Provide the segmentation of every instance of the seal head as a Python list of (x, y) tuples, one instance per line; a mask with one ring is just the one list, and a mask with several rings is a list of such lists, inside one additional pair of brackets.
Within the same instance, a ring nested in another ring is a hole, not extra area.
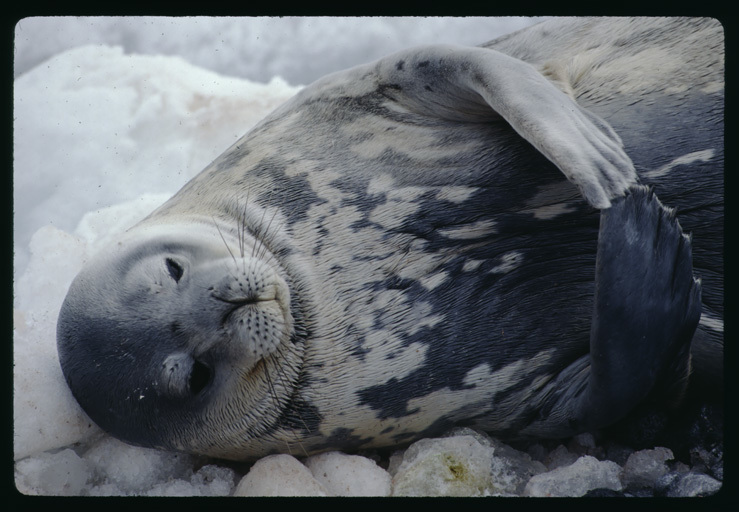
[[(136, 230), (136, 235), (125, 237), (95, 258), (74, 281), (61, 310), (58, 326), (58, 344), (61, 364), (72, 393), (94, 421), (104, 429), (133, 444), (201, 451), (204, 447), (191, 446), (196, 439), (207, 439), (209, 444), (215, 444), (233, 429), (242, 437), (259, 430), (254, 424), (265, 425), (264, 414), (281, 410), (269, 401), (285, 395), (300, 360), (298, 347), (294, 342), (289, 286), (267, 251), (262, 247), (244, 245), (244, 238), (235, 240), (227, 231), (200, 222), (185, 225), (159, 224)], [(190, 429), (210, 430), (210, 424), (219, 426), (211, 436), (189, 435)], [(270, 375), (280, 375), (279, 382), (270, 382)], [(162, 415), (177, 421), (160, 422)]]

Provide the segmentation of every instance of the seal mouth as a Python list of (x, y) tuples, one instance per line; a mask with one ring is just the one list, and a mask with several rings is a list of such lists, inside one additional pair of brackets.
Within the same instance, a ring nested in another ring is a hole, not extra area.
[(241, 310), (246, 307), (252, 306), (256, 306), (260, 303), (265, 303), (277, 301), (277, 294), (274, 292), (266, 296), (262, 295), (251, 294), (244, 297), (228, 298), (220, 296), (216, 294), (211, 294), (211, 296), (218, 301), (231, 305), (223, 316), (221, 322), (221, 328), (225, 327), (230, 322), (234, 320), (234, 316)]
[(212, 296), (216, 299), (227, 304), (231, 305), (222, 317), (220, 325), (222, 329), (232, 322), (238, 321), (237, 319), (239, 311), (247, 307), (256, 305), (261, 300), (252, 298), (238, 299), (231, 299), (227, 300), (216, 296)]
[(289, 301), (290, 295), (287, 283), (271, 268), (263, 263), (251, 259), (237, 272), (230, 272), (216, 284), (210, 287), (209, 295), (212, 301), (218, 305), (219, 314), (217, 320), (219, 329), (223, 334), (223, 339), (230, 342), (221, 344), (221, 350), (225, 350), (231, 362), (237, 359), (245, 366), (251, 368), (260, 360), (277, 352), (279, 347), (289, 342), (293, 324)]
[(222, 297), (216, 294), (211, 294), (212, 297), (219, 301), (234, 305), (234, 310), (246, 305), (253, 305), (262, 302), (277, 301), (277, 297), (276, 293), (273, 293), (268, 296), (264, 296), (250, 295), (245, 297), (231, 298)]

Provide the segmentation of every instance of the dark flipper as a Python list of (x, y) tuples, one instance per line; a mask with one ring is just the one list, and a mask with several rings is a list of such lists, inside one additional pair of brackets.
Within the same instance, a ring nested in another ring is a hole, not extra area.
[(693, 278), (690, 238), (684, 235), (673, 211), (662, 206), (653, 192), (645, 187), (633, 187), (628, 195), (602, 212), (597, 254), (594, 316), (591, 328), (590, 359), (591, 368), (584, 419), (588, 426), (599, 427), (620, 419), (649, 394), (674, 392), (685, 382), (689, 372), (690, 344), (701, 314), (700, 282)]
[(610, 209), (602, 210), (597, 254), (593, 321), (591, 327), (590, 354), (574, 363), (544, 387), (537, 421), (520, 430), (523, 435), (565, 436), (606, 426), (622, 418), (647, 398), (663, 397), (681, 391), (689, 374), (691, 341), (701, 315), (700, 282), (693, 278), (690, 238), (684, 235), (673, 211), (663, 206), (651, 190), (642, 186), (633, 186), (625, 197), (614, 200)]

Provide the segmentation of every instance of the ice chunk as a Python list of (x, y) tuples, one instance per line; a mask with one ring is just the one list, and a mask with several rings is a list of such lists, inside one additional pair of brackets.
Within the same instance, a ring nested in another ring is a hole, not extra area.
[(658, 479), (655, 485), (655, 495), (659, 496), (676, 497), (687, 497), (710, 496), (718, 492), (722, 486), (721, 482), (705, 474), (691, 472), (682, 474), (675, 472), (671, 472), (664, 475)]
[(320, 482), (331, 495), (336, 496), (389, 496), (391, 489), (391, 478), (387, 471), (378, 466), (374, 461), (364, 457), (353, 455), (349, 455), (339, 452), (331, 452), (321, 454), (308, 458), (304, 463), (312, 473), (316, 480)]
[(494, 448), (482, 445), (475, 437), (466, 435), (446, 438), (424, 439), (416, 442), (407, 449), (393, 479), (393, 496), (481, 496), (489, 494), (492, 486), (491, 468)]
[(189, 481), (194, 463), (193, 457), (188, 455), (145, 448), (131, 446), (109, 437), (105, 437), (88, 450), (83, 456), (96, 476), (98, 480), (111, 485), (108, 489), (109, 493), (115, 495), (142, 495), (152, 489), (156, 483), (177, 479), (181, 479)]
[(622, 480), (625, 486), (630, 487), (653, 487), (656, 480), (663, 475), (669, 472), (669, 469), (665, 462), (674, 458), (672, 451), (670, 449), (662, 447), (658, 447), (652, 450), (643, 450), (632, 453), (627, 460), (623, 468)]
[(285, 454), (266, 456), (256, 462), (249, 472), (239, 483), (233, 496), (327, 496), (328, 492), (313, 476), (310, 470), (293, 457)]
[(524, 489), (524, 496), (541, 496), (575, 497), (582, 496), (592, 489), (608, 489), (620, 491), (623, 487), (619, 478), (621, 469), (619, 465), (611, 461), (599, 461), (593, 457), (587, 455), (579, 458), (574, 464), (557, 468), (552, 471), (533, 476)]
[(91, 476), (91, 472), (86, 462), (82, 459), (71, 449), (65, 449), (57, 453), (45, 453), (18, 461), (15, 466), (15, 479), (17, 489), (24, 494), (35, 495), (70, 496), (81, 494), (82, 490), (86, 485)]

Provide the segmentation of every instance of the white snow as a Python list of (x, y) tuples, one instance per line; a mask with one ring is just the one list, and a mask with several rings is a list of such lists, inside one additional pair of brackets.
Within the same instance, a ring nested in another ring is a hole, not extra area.
[(367, 17), (351, 18), (329, 17), (285, 17), (281, 18), (251, 17), (64, 17), (38, 17), (21, 20), (16, 30), (16, 76), (63, 50), (91, 43), (122, 47), (128, 53), (181, 56), (194, 65), (225, 75), (244, 78), (265, 83), (277, 75), (292, 84), (307, 84), (331, 72), (374, 60), (390, 53), (419, 44), (442, 43), (477, 45), (509, 32), (523, 28), (545, 18), (501, 17)]

